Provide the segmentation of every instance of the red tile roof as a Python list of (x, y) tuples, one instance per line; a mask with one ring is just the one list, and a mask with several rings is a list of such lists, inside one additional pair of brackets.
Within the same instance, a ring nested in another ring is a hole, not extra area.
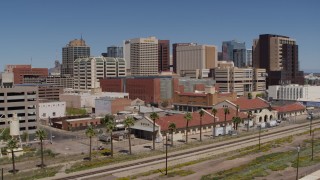
[(281, 113), (290, 112), (300, 111), (305, 110), (306, 107), (300, 103), (296, 102), (298, 103), (288, 104), (290, 105), (279, 106), (275, 106), (271, 108)]
[(269, 106), (269, 104), (264, 100), (259, 98), (249, 99), (245, 97), (241, 97), (236, 100), (231, 102), (235, 104), (240, 106), (239, 107), (240, 111), (250, 110), (259, 109), (268, 108)]
[[(156, 122), (157, 124), (161, 126), (161, 130), (164, 131), (168, 130), (168, 126), (170, 122), (174, 122), (176, 125), (177, 129), (182, 129), (186, 127), (186, 121), (184, 118), (184, 114), (174, 114), (176, 115), (168, 116), (164, 116), (159, 118)], [(198, 126), (200, 125), (200, 117), (199, 112), (193, 112), (192, 115), (193, 119), (189, 122), (189, 127)], [(202, 120), (202, 124), (205, 125), (213, 124), (213, 115), (207, 113), (211, 113), (211, 109), (210, 111), (204, 111), (206, 112), (203, 117)], [(223, 123), (224, 121), (224, 110), (225, 109), (221, 108), (217, 110), (216, 119), (216, 123)], [(229, 108), (230, 113), (229, 115), (228, 113), (226, 118), (228, 123), (229, 122), (233, 120), (231, 119), (236, 116), (236, 110)], [(246, 118), (248, 116), (244, 113), (240, 112), (239, 111), (238, 116), (242, 118)]]
[(199, 93), (191, 93), (183, 92), (185, 93), (180, 93), (180, 95), (191, 96), (201, 96), (205, 97), (206, 95), (207, 94)]
[(233, 93), (218, 93), (219, 98), (220, 97), (233, 95), (231, 94)]

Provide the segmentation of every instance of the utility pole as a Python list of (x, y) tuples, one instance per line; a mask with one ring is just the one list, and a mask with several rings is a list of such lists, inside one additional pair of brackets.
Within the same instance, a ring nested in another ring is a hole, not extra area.
[(261, 126), (260, 124), (259, 131), (259, 151), (261, 147)]
[(310, 123), (310, 135), (311, 137), (312, 126), (312, 122), (313, 116), (311, 114)]
[(312, 131), (312, 156), (311, 160), (313, 161), (314, 155), (314, 131)]
[(296, 176), (296, 180), (300, 179), (299, 178), (299, 158), (300, 148), (300, 144), (297, 148), (298, 155), (297, 158), (297, 167)]
[(166, 145), (165, 143), (166, 147), (166, 163), (165, 167), (166, 165), (165, 169), (166, 169), (165, 175), (167, 175), (167, 170), (168, 170), (167, 166), (168, 158), (168, 148), (167, 150), (168, 146), (168, 133), (166, 133)]

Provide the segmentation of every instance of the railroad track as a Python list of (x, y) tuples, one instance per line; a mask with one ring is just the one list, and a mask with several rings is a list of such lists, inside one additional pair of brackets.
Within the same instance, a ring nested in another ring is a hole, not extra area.
[[(253, 136), (255, 137), (250, 137), (241, 139), (241, 142), (239, 141), (228, 142), (216, 145), (214, 143), (213, 145), (209, 147), (208, 146), (201, 148), (195, 149), (190, 149), (190, 151), (188, 151), (177, 153), (172, 155), (168, 155), (168, 160), (174, 158), (175, 160), (181, 158), (186, 155), (189, 155), (197, 153), (198, 154), (202, 154), (208, 152), (213, 150), (211, 149), (223, 148), (227, 148), (224, 146), (236, 145), (240, 144), (249, 143), (255, 141), (260, 137), (257, 136)], [(99, 174), (102, 173), (106, 173), (111, 171), (118, 170), (131, 167), (138, 165), (145, 164), (158, 161), (165, 160), (165, 157), (158, 157), (136, 163), (132, 163), (128, 162), (128, 164), (97, 170), (84, 173), (56, 179), (54, 180), (67, 180), (81, 178)], [(282, 131), (278, 131), (270, 133), (261, 134), (260, 138), (263, 140), (263, 138), (269, 138), (274, 136), (278, 136), (282, 134), (287, 134), (292, 131), (296, 131), (305, 129), (307, 124), (309, 123), (305, 123), (295, 127), (289, 128)], [(313, 122), (313, 127), (320, 124), (320, 121), (315, 121), (317, 122)]]

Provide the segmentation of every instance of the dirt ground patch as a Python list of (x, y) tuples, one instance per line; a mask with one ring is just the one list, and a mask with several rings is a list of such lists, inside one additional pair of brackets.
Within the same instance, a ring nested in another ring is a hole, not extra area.
[[(282, 144), (281, 146), (272, 148), (266, 152), (255, 153), (244, 156), (230, 160), (226, 159), (232, 155), (230, 155), (216, 159), (206, 161), (192, 165), (181, 168), (183, 170), (196, 172), (190, 175), (182, 177), (178, 176), (169, 178), (159, 177), (159, 174), (155, 175), (156, 174), (146, 177), (142, 177), (137, 179), (161, 179), (188, 180), (192, 180), (201, 179), (202, 176), (209, 174), (216, 173), (221, 171), (226, 170), (243, 165), (247, 164), (252, 161), (261, 156), (273, 153), (279, 152), (283, 152), (295, 150), (298, 145), (304, 143), (303, 141), (310, 138), (309, 133), (304, 135), (296, 136), (293, 137), (293, 141), (290, 143)], [(274, 171), (268, 170), (269, 176), (254, 178), (260, 180), (272, 180), (276, 179), (283, 180), (290, 180), (296, 178), (296, 168), (291, 167), (287, 167), (287, 168), (281, 171)], [(320, 169), (320, 164), (316, 164), (311, 166), (305, 167), (299, 167), (299, 176), (300, 178), (313, 172)], [(319, 137), (319, 133), (315, 134), (315, 137)]]

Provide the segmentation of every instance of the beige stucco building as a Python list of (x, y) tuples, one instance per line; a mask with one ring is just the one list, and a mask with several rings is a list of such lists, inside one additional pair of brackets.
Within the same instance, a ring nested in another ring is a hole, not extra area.
[(264, 93), (266, 89), (266, 71), (265, 69), (243, 68), (238, 68), (233, 66), (232, 63), (226, 63), (224, 64), (219, 64), (219, 67), (215, 68), (214, 71), (213, 75), (220, 92), (236, 92), (238, 96), (239, 95), (244, 95), (249, 92), (259, 92)]
[(123, 58), (101, 57), (91, 57), (89, 58), (80, 58), (74, 61), (74, 67), (73, 71), (74, 75), (74, 88), (77, 89), (88, 89), (99, 88), (100, 84), (99, 79), (102, 79), (108, 77), (126, 77), (125, 61)]
[[(199, 70), (204, 73), (206, 68), (208, 70), (216, 67), (218, 58), (217, 55), (217, 47), (213, 45), (203, 45), (191, 44), (193, 45), (185, 46), (178, 46), (176, 49), (177, 73), (180, 74), (183, 72), (193, 70)], [(209, 71), (206, 72), (209, 73)]]
[(127, 63), (126, 68), (131, 70), (129, 71), (131, 75), (135, 76), (152, 75), (157, 75), (158, 73), (158, 39), (154, 37), (150, 37), (146, 38), (138, 38), (127, 40), (125, 42), (124, 47), (124, 55), (126, 62)]

